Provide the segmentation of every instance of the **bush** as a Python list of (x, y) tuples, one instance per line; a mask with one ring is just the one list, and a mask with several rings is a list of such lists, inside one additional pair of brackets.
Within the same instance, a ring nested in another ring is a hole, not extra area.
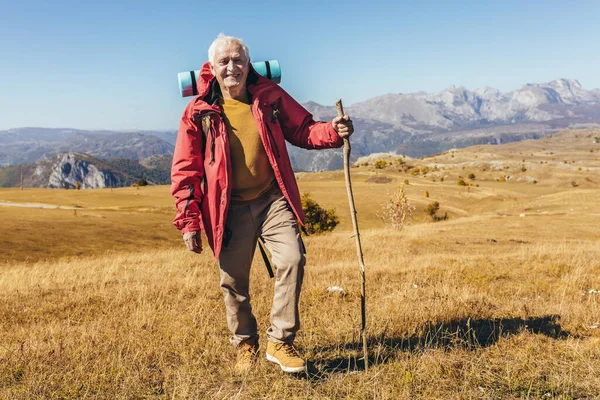
[(436, 214), (439, 210), (440, 206), (439, 202), (436, 201), (431, 203), (425, 208), (425, 212), (436, 222), (438, 221), (447, 220), (448, 218), (447, 213), (444, 213), (444, 216), (440, 216)]
[(425, 211), (428, 215), (433, 217), (437, 212), (438, 211), (440, 206), (439, 202), (435, 201), (431, 203), (425, 208)]
[(409, 185), (409, 180), (407, 179), (405, 179), (404, 182), (405, 185)]
[(526, 172), (527, 170), (525, 166), (523, 165), (521, 168), (521, 172)]
[(333, 231), (334, 228), (338, 225), (339, 221), (334, 209), (327, 210), (323, 208), (311, 198), (309, 193), (304, 193), (301, 198), (302, 207), (305, 215), (305, 222), (307, 230), (309, 234), (319, 234)]
[(142, 178), (143, 179), (138, 180), (137, 184), (138, 188), (140, 186), (147, 186), (148, 184), (147, 180), (146, 180)]
[(461, 178), (461, 179), (458, 180), (457, 184), (460, 186), (468, 186), (468, 184), (464, 181), (465, 180)]
[(425, 190), (424, 195), (426, 198), (429, 198), (429, 193), (430, 192), (426, 191)]
[(376, 169), (384, 169), (387, 164), (388, 163), (384, 160), (379, 160), (375, 161), (374, 165)]
[(421, 173), (420, 168), (416, 167), (414, 168), (409, 171), (411, 175), (415, 176)]
[(468, 175), (468, 179), (473, 180), (476, 178), (475, 174), (473, 173), (471, 173)]
[(423, 166), (421, 171), (424, 175), (427, 174), (430, 170), (431, 169), (427, 166)]
[(396, 191), (384, 206), (382, 211), (377, 213), (377, 215), (386, 225), (390, 226), (394, 229), (401, 230), (406, 228), (411, 225), (409, 220), (412, 216), (415, 208), (409, 201), (404, 191), (404, 188), (398, 188)]
[(81, 182), (77, 181), (75, 187), (76, 190), (80, 190), (81, 188)]

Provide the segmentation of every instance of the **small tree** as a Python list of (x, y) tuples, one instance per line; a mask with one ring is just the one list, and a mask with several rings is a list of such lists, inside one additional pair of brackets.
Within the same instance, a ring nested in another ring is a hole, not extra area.
[(142, 178), (143, 179), (138, 180), (137, 184), (138, 188), (140, 186), (147, 186), (148, 184), (147, 180), (146, 180)]
[(381, 211), (376, 214), (386, 225), (390, 226), (394, 229), (401, 230), (406, 228), (411, 225), (409, 220), (412, 216), (415, 208), (409, 201), (404, 191), (404, 187), (399, 187), (396, 191), (384, 206), (382, 211)]
[(309, 193), (304, 193), (301, 198), (302, 207), (305, 215), (305, 222), (307, 230), (309, 234), (317, 234), (331, 232), (338, 225), (339, 221), (334, 209), (327, 210), (323, 208), (315, 201), (311, 198)]

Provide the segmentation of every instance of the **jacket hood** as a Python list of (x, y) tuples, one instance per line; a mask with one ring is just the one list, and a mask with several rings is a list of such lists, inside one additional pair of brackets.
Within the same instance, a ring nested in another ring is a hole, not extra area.
[[(211, 71), (210, 64), (207, 60), (202, 66), (197, 84), (198, 97), (204, 99), (209, 104), (214, 104), (217, 97), (221, 92), (218, 82)], [(249, 64), (249, 70), (246, 82), (246, 87), (250, 94), (254, 95), (266, 85), (272, 84), (277, 85), (268, 79), (262, 76), (256, 72), (251, 63)]]

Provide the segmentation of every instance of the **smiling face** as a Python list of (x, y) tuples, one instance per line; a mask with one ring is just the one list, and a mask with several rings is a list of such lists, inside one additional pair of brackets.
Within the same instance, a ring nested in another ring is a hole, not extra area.
[(221, 45), (216, 48), (214, 59), (211, 62), (211, 71), (215, 76), (219, 84), (224, 97), (228, 97), (235, 98), (245, 94), (246, 79), (249, 71), (249, 59), (245, 53), (243, 47), (235, 42), (229, 42)]

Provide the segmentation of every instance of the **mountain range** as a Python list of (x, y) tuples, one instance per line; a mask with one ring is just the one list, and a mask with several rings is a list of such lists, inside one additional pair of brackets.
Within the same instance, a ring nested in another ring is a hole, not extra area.
[[(452, 148), (459, 148), (479, 144), (497, 144), (542, 137), (566, 128), (596, 126), (600, 123), (600, 89), (585, 90), (577, 80), (560, 79), (545, 83), (524, 85), (519, 89), (503, 93), (497, 89), (486, 87), (472, 91), (465, 88), (452, 86), (438, 93), (386, 94), (346, 107), (345, 111), (355, 122), (355, 133), (352, 139), (353, 155), (357, 157), (372, 153), (393, 151), (414, 157), (419, 157), (439, 153)], [(322, 154), (309, 157), (301, 156), (303, 170), (338, 169), (342, 164), (341, 155), (331, 154), (327, 156)], [(303, 105), (318, 119), (330, 121), (336, 114), (335, 107), (309, 102)], [(300, 153), (295, 149), (291, 151), (293, 157)]]
[[(542, 137), (568, 127), (596, 127), (600, 122), (600, 89), (585, 90), (577, 80), (559, 79), (547, 83), (527, 84), (516, 90), (504, 92), (487, 86), (473, 91), (464, 88), (452, 86), (438, 93), (389, 93), (346, 107), (346, 111), (354, 120), (355, 132), (352, 138), (352, 159), (377, 152), (392, 152), (417, 157), (439, 153), (449, 149), (479, 144), (496, 144)], [(126, 132), (39, 128), (17, 128), (0, 132), (0, 167), (46, 160), (63, 153), (83, 154), (106, 160), (117, 159), (144, 160), (151, 156), (164, 155), (162, 164), (167, 170), (161, 175), (168, 174), (168, 158), (172, 155), (177, 133), (173, 131), (146, 131)], [(290, 157), (295, 171), (313, 171), (339, 169), (343, 164), (342, 153), (338, 150), (309, 151), (289, 146)], [(336, 114), (335, 107), (309, 102), (302, 104), (319, 120), (330, 121)]]

